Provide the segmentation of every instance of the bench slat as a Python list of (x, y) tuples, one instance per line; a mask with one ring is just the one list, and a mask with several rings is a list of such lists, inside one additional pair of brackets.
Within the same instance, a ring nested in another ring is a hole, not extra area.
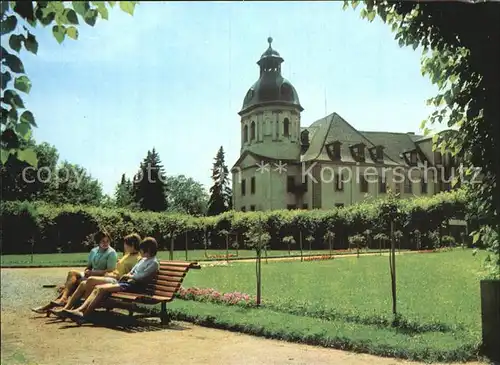
[(183, 272), (187, 272), (189, 269), (189, 267), (185, 267), (168, 265), (160, 265), (160, 271), (166, 271)]
[(199, 264), (196, 262), (191, 262), (179, 261), (175, 261), (161, 260), (163, 261), (159, 261), (160, 265), (168, 265), (184, 267), (191, 267), (196, 266)]
[(181, 283), (175, 283), (165, 282), (161, 281), (163, 282), (157, 282), (148, 284), (147, 287), (148, 288), (168, 288), (177, 289), (180, 287)]
[(173, 297), (177, 290), (168, 290), (164, 289), (166, 290), (153, 290), (155, 291), (151, 292), (151, 295), (160, 296), (169, 297)]
[(154, 281), (163, 281), (163, 280), (171, 282), (177, 282), (181, 283), (183, 281), (184, 277), (174, 277), (162, 275), (159, 275), (155, 277), (156, 278), (151, 280)]
[(186, 272), (177, 272), (173, 271), (163, 270), (160, 269), (158, 273), (159, 276), (167, 276), (180, 277), (184, 277), (186, 274)]

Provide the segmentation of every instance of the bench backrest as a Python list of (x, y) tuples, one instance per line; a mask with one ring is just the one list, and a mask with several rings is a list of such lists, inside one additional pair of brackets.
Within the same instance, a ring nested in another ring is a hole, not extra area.
[(161, 297), (172, 298), (175, 293), (179, 290), (183, 280), (189, 269), (201, 269), (197, 262), (173, 261), (160, 261), (160, 268), (158, 273), (148, 286), (146, 291), (149, 295)]

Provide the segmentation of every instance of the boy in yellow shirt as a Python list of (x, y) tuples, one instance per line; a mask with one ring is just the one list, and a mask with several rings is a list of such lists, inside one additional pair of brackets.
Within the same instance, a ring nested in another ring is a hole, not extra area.
[[(122, 276), (130, 272), (134, 266), (138, 263), (141, 258), (139, 251), (139, 247), (141, 242), (141, 237), (135, 233), (124, 237), (124, 255), (117, 263), (116, 268), (113, 272), (107, 273), (103, 276), (99, 277), (90, 276), (85, 282), (80, 283), (77, 289), (71, 297), (66, 305), (62, 309), (71, 309), (78, 300), (82, 298), (86, 298), (93, 290), (95, 286), (103, 284), (116, 284)], [(58, 309), (57, 312), (61, 309)]]

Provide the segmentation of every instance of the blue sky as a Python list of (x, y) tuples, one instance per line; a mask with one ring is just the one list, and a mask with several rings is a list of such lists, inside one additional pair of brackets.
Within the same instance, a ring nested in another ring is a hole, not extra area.
[(46, 141), (56, 146), (62, 158), (81, 165), (102, 182), (105, 193), (112, 193), (123, 172), (132, 177), (149, 149), (156, 147), (168, 175), (185, 174), (209, 187), (213, 159), (221, 144), (225, 149), (227, 162), (230, 168), (239, 156), (240, 140), (239, 111), (248, 88), (258, 79), (259, 71), (256, 62), (267, 46), (267, 36), (274, 37), (273, 47), (284, 57), (283, 74), (296, 87), (303, 108), (302, 124), (306, 126), (329, 113), (336, 112), (358, 129), (419, 133), (420, 122), (433, 111), (424, 104), (426, 99), (436, 94), (437, 89), (420, 72), (420, 51), (398, 46), (388, 26), (377, 20), (372, 23), (360, 18), (359, 9), (342, 11), (342, 2), (315, 2), (161, 3), (144, 2), (136, 7), (134, 17), (114, 7), (107, 21), (99, 20), (93, 28), (81, 22), (79, 40), (66, 39), (61, 46), (54, 39), (49, 28), (38, 29), (39, 52), (37, 56), (24, 52), (23, 61), (34, 86), (25, 101), (35, 115), (38, 126), (34, 134), (37, 141)]

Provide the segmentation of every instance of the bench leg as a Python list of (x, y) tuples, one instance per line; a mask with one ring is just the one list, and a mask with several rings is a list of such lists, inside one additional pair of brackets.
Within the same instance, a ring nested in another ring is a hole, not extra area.
[(167, 307), (166, 302), (162, 302), (161, 305), (161, 310), (160, 314), (161, 324), (164, 325), (169, 323), (169, 317), (167, 311)]

